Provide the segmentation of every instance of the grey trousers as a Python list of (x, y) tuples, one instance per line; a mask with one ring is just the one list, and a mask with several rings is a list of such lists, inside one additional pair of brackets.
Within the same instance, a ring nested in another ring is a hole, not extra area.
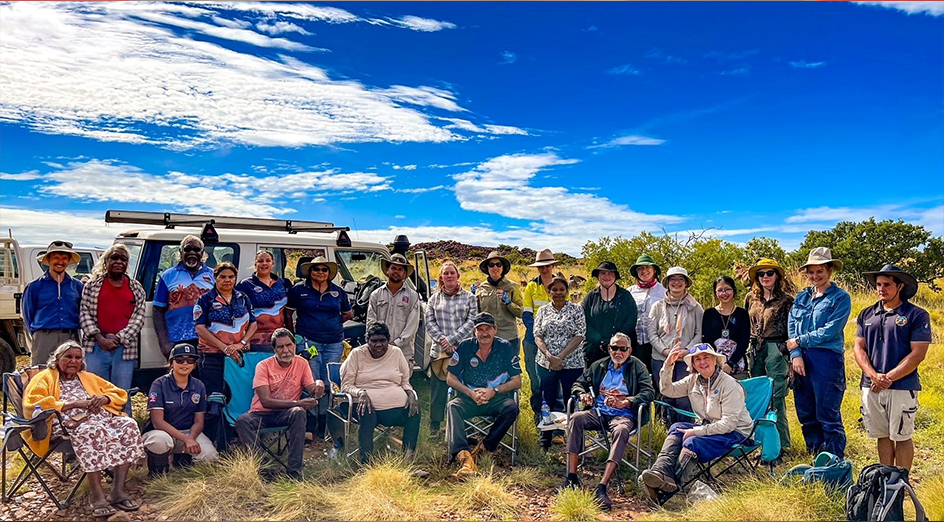
[[(567, 444), (568, 453), (580, 454), (584, 448), (584, 434), (586, 430), (599, 430), (605, 428), (595, 410), (591, 409), (574, 413), (571, 418), (569, 429), (569, 438)], [(610, 445), (609, 461), (618, 463), (623, 457), (631, 433), (635, 426), (633, 419), (627, 416), (604, 416), (604, 420), (608, 426)]]
[(31, 361), (31, 365), (46, 364), (51, 354), (62, 344), (69, 340), (78, 341), (79, 339), (77, 330), (69, 330), (59, 329), (45, 330), (41, 329), (32, 334)]

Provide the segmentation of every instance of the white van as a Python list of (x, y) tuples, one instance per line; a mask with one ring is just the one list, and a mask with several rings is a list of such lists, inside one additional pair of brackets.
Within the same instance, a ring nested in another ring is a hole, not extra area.
[[(345, 338), (357, 338), (364, 334), (364, 321), (359, 316), (355, 299), (362, 287), (387, 279), (381, 270), (381, 260), (391, 258), (387, 246), (379, 243), (352, 241), (348, 235), (349, 227), (337, 227), (331, 223), (286, 220), (110, 210), (106, 214), (105, 223), (134, 223), (146, 225), (163, 225), (164, 229), (147, 229), (129, 230), (118, 235), (115, 241), (125, 244), (131, 252), (128, 272), (141, 282), (147, 295), (146, 321), (141, 336), (140, 371), (166, 368), (166, 360), (162, 354), (153, 325), (152, 302), (159, 277), (165, 270), (175, 265), (180, 241), (187, 235), (200, 236), (204, 240), (208, 266), (213, 267), (219, 262), (230, 261), (238, 267), (240, 280), (252, 274), (255, 253), (262, 248), (272, 252), (275, 260), (273, 274), (297, 282), (303, 278), (297, 271), (298, 260), (302, 257), (324, 256), (338, 263), (339, 272), (334, 282), (346, 290), (355, 309), (355, 318), (345, 324)], [(421, 369), (426, 369), (430, 343), (426, 338), (422, 315), (415, 342), (416, 365)], [(428, 265), (423, 252), (417, 252), (414, 257), (416, 272), (428, 280)], [(425, 298), (420, 304), (425, 315)], [(408, 279), (406, 283), (415, 288), (415, 284)], [(361, 300), (366, 311), (366, 300)]]
[[(38, 258), (45, 254), (47, 245), (20, 245), (10, 232), (10, 238), (0, 239), (0, 371), (7, 372), (15, 370), (15, 356), (20, 355), (28, 355), (31, 347), (31, 337), (25, 326), (21, 313), (21, 298), (27, 284), (41, 276), (48, 270), (48, 266), (40, 264)], [(80, 256), (79, 264), (68, 266), (67, 272), (73, 277), (79, 280), (85, 280), (90, 276), (92, 269), (102, 253), (104, 249), (76, 247), (74, 249)]]

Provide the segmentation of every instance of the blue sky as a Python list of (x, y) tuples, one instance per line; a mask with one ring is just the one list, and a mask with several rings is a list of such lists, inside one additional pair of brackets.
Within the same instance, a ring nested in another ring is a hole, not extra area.
[(742, 244), (757, 235), (777, 238), (793, 249), (808, 230), (830, 228), (839, 220), (902, 218), (944, 235), (944, 4), (934, 2), (392, 3), (299, 4), (242, 2), (238, 3), (0, 4), (0, 224), (28, 243), (63, 237), (85, 245), (106, 245), (119, 230), (102, 224), (106, 208), (328, 220), (357, 228), (358, 238), (389, 242), (399, 232), (416, 241), (447, 239), (486, 245), (506, 243), (578, 254), (586, 240), (651, 231), (683, 232), (712, 228), (711, 234)]

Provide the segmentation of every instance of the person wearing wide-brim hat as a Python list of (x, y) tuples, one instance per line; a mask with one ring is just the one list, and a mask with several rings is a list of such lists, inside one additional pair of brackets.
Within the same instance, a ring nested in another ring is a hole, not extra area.
[(785, 271), (775, 259), (762, 258), (747, 270), (752, 284), (744, 302), (744, 307), (748, 312), (751, 324), (751, 347), (749, 351), (751, 377), (767, 376), (773, 379), (772, 407), (777, 413), (777, 425), (782, 451), (792, 447), (787, 416), (785, 398), (789, 392), (789, 382), (790, 366), (789, 351), (786, 346), (788, 317), (794, 301), (792, 285), (786, 278)]
[(68, 274), (67, 269), (70, 265), (78, 263), (81, 257), (73, 248), (72, 243), (65, 241), (53, 241), (48, 246), (45, 253), (36, 259), (42, 264), (48, 266), (47, 272), (26, 286), (21, 301), (21, 309), (25, 326), (32, 336), (31, 357), (31, 365), (45, 364), (53, 351), (65, 342), (70, 340), (79, 341), (78, 331), (80, 327), (80, 304), (84, 285)]
[(630, 274), (637, 280), (636, 284), (626, 286), (628, 290), (635, 300), (637, 308), (637, 317), (636, 334), (633, 355), (645, 364), (646, 368), (650, 368), (652, 357), (651, 352), (652, 348), (648, 335), (649, 313), (654, 303), (664, 299), (667, 290), (659, 281), (662, 272), (661, 268), (649, 254), (641, 254), (629, 270)]
[(381, 267), (387, 276), (387, 283), (373, 291), (370, 296), (367, 314), (367, 325), (382, 323), (387, 326), (391, 339), (390, 343), (401, 350), (412, 372), (415, 362), (414, 343), (419, 324), (421, 312), (419, 294), (407, 281), (414, 269), (402, 254), (396, 253), (389, 260), (385, 259), (381, 261)]
[(846, 438), (840, 410), (845, 384), (844, 339), (843, 329), (851, 312), (851, 299), (848, 293), (830, 281), (833, 271), (843, 268), (842, 261), (833, 257), (830, 248), (817, 247), (810, 252), (806, 263), (800, 267), (805, 273), (811, 284), (797, 295), (789, 313), (787, 348), (790, 352), (791, 365), (794, 375), (795, 404), (808, 452), (814, 454), (822, 450), (842, 457), (845, 450)]
[(585, 364), (589, 367), (593, 362), (609, 357), (608, 344), (613, 335), (619, 332), (626, 334), (631, 340), (636, 338), (637, 310), (636, 303), (629, 291), (619, 286), (617, 282), (620, 278), (620, 273), (616, 264), (605, 259), (591, 272), (591, 276), (598, 280), (599, 285), (586, 295), (582, 303), (587, 324), (587, 332), (584, 342)]
[(517, 319), (522, 317), (523, 309), (523, 293), (518, 283), (510, 280), (506, 277), (511, 267), (510, 261), (496, 250), (491, 252), (479, 265), (480, 270), (487, 276), (485, 281), (478, 284), (473, 285), (480, 313), (488, 313), (495, 319), (498, 337), (507, 340), (515, 346), (519, 345), (517, 326)]
[(534, 336), (534, 321), (540, 309), (551, 301), (549, 287), (554, 278), (553, 271), (554, 267), (558, 262), (549, 248), (536, 253), (535, 262), (527, 266), (537, 268), (538, 276), (528, 282), (523, 291), (523, 304), (522, 321), (525, 326), (525, 335), (522, 344), (525, 360), (525, 368), (529, 376), (531, 392), (530, 402), (534, 416), (535, 424), (539, 423), (541, 402), (540, 380), (536, 363), (537, 352), (538, 348)]
[(894, 265), (885, 265), (881, 270), (862, 273), (864, 277), (874, 288), (880, 300), (872, 306), (864, 308), (857, 317), (854, 350), (855, 361), (863, 371), (860, 386), (864, 426), (869, 436), (877, 440), (877, 452), (881, 463), (890, 466), (899, 466), (911, 470), (914, 454), (913, 434), (915, 414), (918, 407), (918, 394), (921, 389), (918, 367), (925, 357), (932, 338), (929, 313), (908, 300), (916, 294), (918, 285), (915, 277)]
[[(338, 265), (323, 256), (317, 256), (309, 259), (302, 258), (298, 268), (304, 279), (296, 283), (288, 292), (286, 308), (290, 311), (286, 314), (285, 326), (291, 331), (291, 310), (295, 311), (297, 316), (293, 331), (303, 338), (296, 344), (297, 353), (308, 361), (314, 380), (327, 381), (327, 363), (340, 362), (344, 347), (344, 323), (354, 316), (347, 293), (333, 281), (338, 272)], [(306, 431), (311, 432), (314, 438), (323, 439), (327, 425), (327, 411), (329, 400), (326, 394), (310, 412), (314, 417), (309, 417)]]

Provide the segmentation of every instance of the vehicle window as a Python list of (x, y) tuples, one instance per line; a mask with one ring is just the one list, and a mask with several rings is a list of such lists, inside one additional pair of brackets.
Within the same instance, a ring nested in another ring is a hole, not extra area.
[[(66, 271), (72, 277), (79, 280), (90, 277), (95, 263), (90, 252), (79, 252), (80, 258), (79, 263), (69, 266)], [(45, 274), (49, 269), (48, 265), (42, 264), (37, 259), (37, 262)], [(39, 252), (37, 257), (40, 258), (47, 252), (44, 250)]]
[[(152, 300), (160, 275), (167, 269), (178, 264), (178, 257), (179, 243), (153, 242), (149, 241), (140, 258), (141, 269), (137, 271), (137, 277), (144, 287), (148, 296), (148, 300)], [(238, 265), (239, 255), (239, 248), (237, 244), (221, 243), (204, 246), (207, 256), (205, 263), (212, 269), (220, 262), (228, 261)]]
[(322, 248), (306, 248), (263, 246), (260, 248), (274, 253), (274, 262), (273, 273), (290, 280), (293, 284), (304, 278), (298, 271), (299, 265), (299, 260), (304, 257), (311, 257), (326, 256), (326, 249)]
[(132, 274), (137, 273), (137, 269), (140, 259), (143, 247), (142, 243), (135, 243), (125, 242), (124, 244), (129, 250), (130, 255), (127, 273)]
[(336, 258), (339, 265), (339, 269), (343, 280), (360, 281), (372, 275), (382, 279), (386, 279), (386, 275), (382, 272), (381, 265), (381, 260), (386, 259), (381, 252), (373, 251), (336, 250)]

